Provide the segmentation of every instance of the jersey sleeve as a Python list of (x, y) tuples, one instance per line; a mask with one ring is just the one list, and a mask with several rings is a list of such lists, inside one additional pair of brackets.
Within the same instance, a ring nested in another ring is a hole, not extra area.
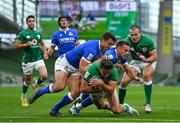
[(92, 74), (94, 69), (93, 68), (92, 64), (90, 64), (87, 68), (85, 73), (84, 73), (83, 77), (88, 83), (93, 76), (93, 74)]
[(153, 39), (150, 38), (149, 40), (148, 51), (151, 51), (155, 49), (155, 47)]
[(56, 33), (54, 33), (51, 38), (51, 45), (56, 46), (57, 44), (57, 42)]
[(21, 43), (25, 43), (25, 37), (23, 33), (24, 32), (20, 32), (16, 38), (17, 41), (18, 39)]
[(114, 66), (113, 68), (110, 76), (110, 80), (117, 81), (118, 73), (116, 68)]
[(120, 63), (123, 64), (128, 64), (128, 58), (126, 57), (124, 57), (120, 59)]
[(95, 51), (91, 50), (93, 49), (85, 48), (83, 54), (82, 58), (89, 63), (93, 62), (96, 58), (96, 54)]
[(74, 35), (75, 41), (73, 42), (77, 42), (78, 40), (78, 35), (76, 30), (74, 30)]

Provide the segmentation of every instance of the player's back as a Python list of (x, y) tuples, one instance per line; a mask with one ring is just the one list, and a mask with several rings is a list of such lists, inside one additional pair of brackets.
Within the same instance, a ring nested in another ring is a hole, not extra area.
[(82, 44), (70, 51), (65, 54), (66, 58), (71, 65), (76, 68), (79, 68), (79, 64), (80, 60), (82, 57), (86, 59), (87, 61), (92, 62), (99, 58), (101, 54), (100, 49), (99, 43), (101, 43), (97, 40), (93, 40), (86, 42), (83, 44)]

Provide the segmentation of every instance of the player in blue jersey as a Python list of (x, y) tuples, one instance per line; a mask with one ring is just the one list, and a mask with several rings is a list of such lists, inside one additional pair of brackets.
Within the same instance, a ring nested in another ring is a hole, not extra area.
[(31, 104), (38, 98), (43, 95), (47, 93), (51, 93), (58, 92), (64, 90), (67, 84), (67, 79), (72, 76), (72, 81), (68, 83), (70, 91), (64, 98), (53, 107), (52, 108), (50, 114), (52, 116), (60, 116), (59, 109), (60, 109), (70, 103), (79, 96), (80, 92), (81, 76), (85, 71), (87, 66), (91, 63), (98, 59), (103, 53), (116, 43), (116, 39), (114, 35), (109, 32), (107, 32), (103, 34), (103, 36), (99, 39), (101, 40), (92, 40), (80, 45), (72, 50), (62, 55), (56, 60), (55, 67), (55, 83), (51, 84), (44, 88), (40, 89), (33, 94), (29, 97), (29, 103)]
[[(143, 82), (143, 79), (138, 77), (131, 73), (133, 71), (130, 71), (130, 66), (128, 64), (127, 60), (127, 56), (129, 53), (130, 49), (129, 45), (127, 41), (120, 41), (116, 44), (116, 48), (112, 48), (106, 51), (104, 55), (102, 56), (101, 57), (98, 61), (102, 61), (103, 59), (107, 59), (111, 60), (111, 61), (115, 66), (119, 67), (121, 65), (126, 73), (133, 79), (140, 82)], [(81, 98), (81, 102), (77, 103), (78, 104), (72, 105), (74, 106), (70, 108), (69, 111), (72, 115), (74, 115), (78, 116), (80, 114), (80, 110), (88, 106), (93, 104), (93, 101), (91, 97), (85, 93), (84, 92), (81, 96), (83, 97), (79, 97), (77, 98)], [(101, 107), (99, 108), (109, 109), (109, 107)], [(83, 89), (83, 84), (82, 87)]]
[(58, 56), (59, 56), (71, 50), (77, 46), (79, 44), (77, 31), (73, 29), (69, 29), (68, 26), (69, 26), (68, 19), (66, 16), (60, 16), (58, 19), (58, 24), (60, 28), (60, 29), (57, 30), (52, 36), (51, 45), (49, 49), (48, 50), (49, 55), (53, 55), (52, 54), (56, 46), (58, 47)]

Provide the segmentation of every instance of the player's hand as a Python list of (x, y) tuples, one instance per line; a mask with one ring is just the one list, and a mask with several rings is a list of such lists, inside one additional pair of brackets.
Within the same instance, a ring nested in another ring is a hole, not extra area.
[(43, 55), (44, 59), (47, 60), (48, 58), (48, 53), (45, 51)]
[(26, 44), (26, 46), (30, 46), (34, 44), (32, 41), (28, 41)]
[(146, 62), (146, 59), (144, 55), (143, 57), (143, 55), (139, 53), (138, 56), (142, 61)]
[(139, 77), (138, 78), (136, 81), (140, 84), (143, 84), (144, 83), (144, 79)]
[(91, 79), (92, 85), (93, 86), (102, 86), (104, 84), (103, 80), (97, 78), (93, 78)]
[(50, 57), (51, 55), (52, 57), (53, 51), (50, 47), (47, 52), (47, 53)]
[(114, 65), (116, 68), (116, 69), (120, 69), (121, 67), (121, 65), (117, 63)]

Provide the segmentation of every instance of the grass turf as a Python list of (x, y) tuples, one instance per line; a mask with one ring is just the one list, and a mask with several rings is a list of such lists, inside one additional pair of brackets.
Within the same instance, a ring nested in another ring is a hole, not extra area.
[[(128, 122), (180, 122), (180, 114), (179, 116), (180, 109), (179, 105), (180, 101), (179, 91), (180, 87), (159, 87), (157, 86), (153, 87), (152, 104), (152, 113), (148, 114), (144, 113), (144, 96), (143, 87), (139, 86), (140, 87), (129, 87), (127, 93), (126, 102), (137, 109), (141, 116), (129, 116), (126, 114), (116, 115), (112, 114), (108, 111), (96, 109), (94, 105), (82, 110), (80, 116), (76, 117), (72, 116), (68, 113), (68, 110), (72, 104), (69, 105), (60, 110), (63, 116), (58, 118), (50, 117), (48, 114), (50, 110), (51, 106), (53, 106), (59, 100), (64, 96), (67, 90), (59, 93), (46, 95), (42, 97), (27, 108), (21, 107), (20, 103), (21, 87), (0, 87), (0, 122)], [(32, 93), (32, 89), (30, 87), (28, 94)]]
[[(100, 39), (100, 37), (101, 37), (103, 33), (107, 31), (107, 25), (105, 21), (98, 21), (97, 23), (96, 30), (94, 33), (93, 30), (89, 29), (85, 32), (80, 32), (78, 33), (79, 39), (91, 40), (92, 39)], [(52, 34), (58, 29), (59, 29), (59, 27), (57, 23), (57, 21), (41, 21), (40, 23), (42, 30), (44, 39), (51, 39)]]

